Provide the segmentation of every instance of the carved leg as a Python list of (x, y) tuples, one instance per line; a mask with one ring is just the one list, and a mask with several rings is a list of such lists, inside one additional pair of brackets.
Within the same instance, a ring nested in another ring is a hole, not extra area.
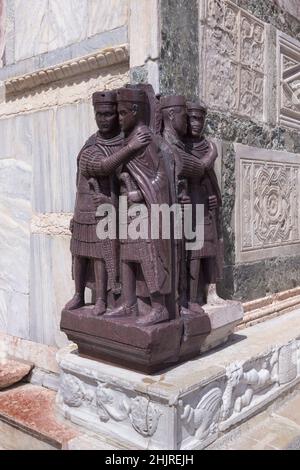
[(104, 314), (106, 310), (107, 302), (107, 281), (108, 279), (106, 267), (104, 260), (100, 259), (94, 259), (94, 267), (96, 286), (96, 301), (93, 313), (94, 315), (99, 316)]
[(84, 297), (86, 282), (86, 278), (88, 262), (88, 258), (78, 256), (74, 256), (74, 272), (75, 290), (75, 294), (71, 300), (66, 304), (65, 309), (70, 310), (81, 308), (84, 304)]
[[(201, 306), (204, 302), (204, 285), (201, 278), (201, 258), (195, 259), (190, 260), (189, 269), (190, 280), (189, 287), (189, 300), (188, 307), (192, 312), (199, 313), (203, 312)], [(199, 295), (199, 285), (201, 291)]]
[(104, 313), (106, 317), (122, 317), (132, 315), (137, 315), (138, 311), (137, 303), (136, 290), (136, 276), (135, 263), (132, 262), (122, 261), (121, 269), (122, 271), (122, 292), (124, 301), (122, 305), (116, 309), (109, 312)]

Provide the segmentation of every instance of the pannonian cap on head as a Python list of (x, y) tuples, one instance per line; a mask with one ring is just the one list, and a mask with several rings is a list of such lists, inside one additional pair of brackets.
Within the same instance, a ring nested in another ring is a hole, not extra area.
[(142, 103), (146, 103), (147, 101), (147, 97), (144, 91), (143, 90), (127, 88), (122, 88), (117, 91), (117, 102), (123, 102)]
[(201, 111), (205, 113), (207, 113), (207, 107), (205, 103), (203, 101), (199, 100), (200, 101), (194, 102), (188, 101), (187, 104), (187, 110), (196, 110)]
[(176, 107), (177, 106), (186, 107), (186, 100), (184, 96), (182, 95), (171, 95), (167, 96), (164, 96), (160, 98), (161, 109)]
[(95, 92), (92, 96), (93, 106), (104, 104), (116, 104), (117, 97), (116, 96), (116, 92), (114, 91), (104, 91), (100, 92)]

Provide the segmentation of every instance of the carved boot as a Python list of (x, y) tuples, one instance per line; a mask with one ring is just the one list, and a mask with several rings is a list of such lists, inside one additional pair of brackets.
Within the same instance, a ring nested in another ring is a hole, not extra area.
[(99, 316), (103, 315), (106, 311), (106, 303), (103, 299), (99, 298), (98, 298), (96, 302), (95, 306), (93, 310), (93, 315), (95, 316)]
[(124, 304), (114, 310), (108, 311), (104, 314), (104, 317), (111, 318), (119, 318), (131, 316), (137, 316), (138, 314), (138, 307), (137, 303), (130, 307)]
[(73, 310), (78, 309), (84, 306), (85, 305), (84, 301), (84, 297), (79, 293), (77, 291), (73, 297), (65, 306), (65, 310)]
[(149, 326), (153, 325), (169, 320), (169, 314), (165, 306), (160, 306), (158, 307), (152, 308), (152, 309), (149, 314), (139, 318), (136, 323), (140, 326)]

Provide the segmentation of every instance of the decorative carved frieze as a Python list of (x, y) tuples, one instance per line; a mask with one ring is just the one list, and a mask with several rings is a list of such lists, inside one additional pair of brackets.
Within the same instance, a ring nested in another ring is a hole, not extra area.
[(96, 53), (91, 54), (74, 59), (52, 67), (36, 71), (35, 72), (10, 79), (5, 82), (6, 93), (10, 94), (28, 91), (41, 86), (45, 86), (63, 80), (68, 80), (84, 74), (88, 74), (104, 68), (119, 64), (124, 63), (129, 61), (128, 45), (121, 45), (116, 47), (108, 48), (101, 50)]
[(278, 39), (277, 37), (279, 75), (278, 86), (278, 120), (281, 125), (298, 129), (300, 129), (300, 42), (292, 38), (281, 32), (278, 32)]
[(264, 23), (240, 8), (228, 0), (206, 0), (204, 12), (202, 9), (202, 65), (203, 71), (202, 80), (202, 93), (206, 102), (210, 107), (224, 111), (228, 111), (263, 121), (265, 69), (265, 44), (266, 32)]
[(284, 250), (299, 250), (300, 242), (300, 222), (299, 211), (300, 189), (300, 160), (298, 155), (287, 153), (253, 148), (240, 145), (236, 145), (238, 165), (237, 176), (237, 184), (238, 188), (236, 221), (237, 235), (237, 255), (240, 261), (247, 261), (284, 254)]

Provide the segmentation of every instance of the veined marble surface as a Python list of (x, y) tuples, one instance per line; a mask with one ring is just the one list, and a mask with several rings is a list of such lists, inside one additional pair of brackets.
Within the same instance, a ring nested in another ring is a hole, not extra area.
[(74, 207), (76, 184), (76, 165), (78, 153), (88, 137), (96, 130), (92, 105), (84, 102), (79, 104), (70, 105), (39, 112), (33, 115), (33, 124), (35, 132), (35, 138), (33, 144), (33, 210), (40, 213), (57, 212), (73, 212)]
[(69, 343), (65, 335), (59, 328), (61, 311), (65, 304), (74, 295), (74, 288), (71, 273), (71, 255), (69, 247), (70, 243), (70, 236), (64, 236), (54, 237), (42, 234), (33, 234), (31, 237), (31, 272), (30, 283), (32, 287), (30, 294), (30, 339), (39, 343), (60, 347)]
[(0, 277), (0, 330), (24, 338), (28, 338), (29, 332), (29, 311), (28, 306), (29, 284), (29, 273), (28, 269), (30, 252), (29, 227), (31, 212), (30, 202), (31, 168), (27, 163), (12, 159), (0, 159), (0, 258), (1, 262)]
[(15, 47), (14, 53), (16, 62), (31, 57), (66, 46), (77, 43), (98, 33), (112, 30), (127, 24), (128, 18), (128, 0), (66, 0), (68, 1), (54, 0), (15, 0), (14, 22), (17, 27), (15, 30)]

